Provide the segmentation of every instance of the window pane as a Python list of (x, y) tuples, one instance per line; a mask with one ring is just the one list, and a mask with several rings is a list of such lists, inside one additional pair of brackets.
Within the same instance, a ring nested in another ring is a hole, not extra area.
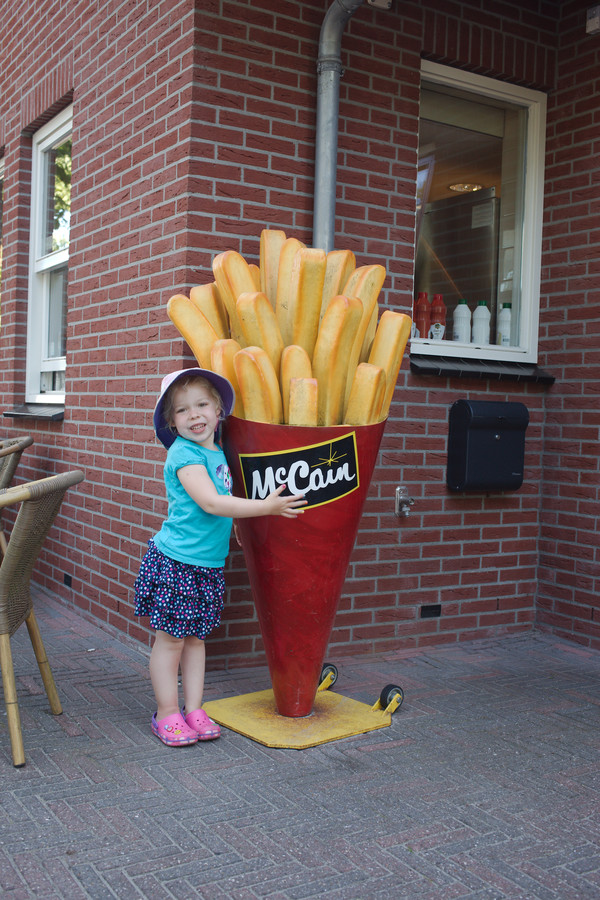
[(46, 184), (43, 247), (43, 253), (47, 254), (55, 251), (69, 249), (69, 235), (71, 196), (71, 138), (45, 152), (45, 186)]
[(46, 393), (54, 391), (61, 393), (64, 393), (65, 389), (65, 371), (42, 371), (40, 378), (40, 393)]
[(30, 264), (28, 284), (26, 402), (41, 402), (40, 397), (44, 395), (44, 402), (61, 403), (64, 399), (64, 392), (66, 357), (66, 322), (68, 265), (70, 238), (72, 149), (72, 107), (68, 106), (40, 128), (32, 138), (30, 248)]
[(50, 359), (65, 356), (66, 350), (66, 322), (67, 300), (67, 266), (52, 270), (49, 274), (48, 323), (48, 336), (46, 352), (46, 357)]
[[(518, 327), (520, 304), (520, 251), (522, 235), (525, 145), (527, 114), (526, 109), (441, 85), (427, 84), (422, 89), (419, 141), (419, 178), (417, 252), (415, 275), (415, 292), (427, 292), (430, 302), (435, 294), (441, 294), (446, 307), (446, 340), (453, 340), (454, 312), (460, 300), (466, 300), (471, 315), (483, 303), (491, 315), (489, 337), (483, 343), (495, 344), (502, 339), (496, 323), (504, 304), (511, 304), (510, 346), (519, 344)], [(468, 329), (469, 337), (461, 337), (460, 342), (472, 342)]]

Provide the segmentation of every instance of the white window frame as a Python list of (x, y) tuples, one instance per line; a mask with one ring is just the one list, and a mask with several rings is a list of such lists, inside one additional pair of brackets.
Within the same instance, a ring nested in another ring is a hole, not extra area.
[(519, 346), (502, 347), (495, 345), (483, 348), (472, 348), (467, 344), (444, 340), (441, 347), (439, 341), (412, 338), (410, 352), (423, 355), (470, 358), (484, 360), (537, 363), (544, 189), (544, 165), (546, 122), (546, 94), (424, 60), (421, 69), (422, 82), (448, 86), (473, 94), (474, 101), (478, 95), (525, 108), (528, 114), (525, 156), (524, 216), (521, 247)]
[(31, 212), (30, 225), (30, 256), (29, 265), (26, 388), (26, 403), (64, 404), (65, 396), (64, 391), (41, 392), (40, 381), (42, 370), (66, 371), (66, 357), (45, 358), (44, 349), (47, 345), (49, 318), (49, 277), (52, 271), (68, 263), (69, 248), (45, 254), (42, 244), (43, 237), (44, 195), (45, 180), (44, 159), (45, 152), (60, 144), (72, 134), (73, 108), (71, 104), (33, 135), (32, 150)]

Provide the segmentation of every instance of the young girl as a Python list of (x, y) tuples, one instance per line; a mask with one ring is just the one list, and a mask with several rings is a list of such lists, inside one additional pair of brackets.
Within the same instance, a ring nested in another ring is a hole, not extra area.
[[(224, 566), (228, 552), (233, 518), (279, 515), (292, 518), (300, 513), (305, 502), (301, 496), (281, 496), (284, 484), (263, 500), (237, 498), (231, 495), (231, 475), (224, 453), (216, 442), (216, 432), (221, 420), (231, 413), (235, 402), (234, 390), (228, 380), (208, 370), (193, 368), (171, 373), (163, 379), (153, 421), (157, 436), (168, 450), (164, 471), (168, 505), (168, 516), (161, 529), (150, 541), (135, 582), (135, 614), (150, 617), (150, 626), (157, 631), (150, 658), (150, 675), (158, 708), (152, 718), (152, 732), (168, 746), (180, 746), (217, 738), (221, 731), (202, 708), (205, 666), (205, 637), (220, 624), (224, 590)], [(179, 708), (178, 687), (180, 669), (185, 707)]]

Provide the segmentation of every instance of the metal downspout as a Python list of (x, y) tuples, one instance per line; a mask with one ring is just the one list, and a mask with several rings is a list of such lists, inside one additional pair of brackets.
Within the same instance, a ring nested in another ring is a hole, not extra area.
[(334, 249), (336, 185), (339, 107), (339, 85), (342, 72), (341, 55), (341, 43), (342, 35), (348, 21), (362, 4), (364, 0), (333, 0), (324, 18), (321, 29), (317, 65), (318, 78), (313, 230), (313, 247), (323, 249), (327, 252)]

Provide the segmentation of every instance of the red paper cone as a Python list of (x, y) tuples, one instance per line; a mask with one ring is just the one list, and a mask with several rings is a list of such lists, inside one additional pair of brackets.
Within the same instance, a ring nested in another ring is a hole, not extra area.
[(299, 717), (311, 714), (329, 638), (386, 422), (366, 426), (298, 427), (258, 423), (229, 416), (224, 427), (224, 447), (233, 476), (235, 494), (248, 497), (265, 497), (283, 482), (295, 493), (304, 493), (308, 502), (305, 512), (294, 520), (273, 516), (238, 520), (239, 529), (278, 711), (282, 716)]

